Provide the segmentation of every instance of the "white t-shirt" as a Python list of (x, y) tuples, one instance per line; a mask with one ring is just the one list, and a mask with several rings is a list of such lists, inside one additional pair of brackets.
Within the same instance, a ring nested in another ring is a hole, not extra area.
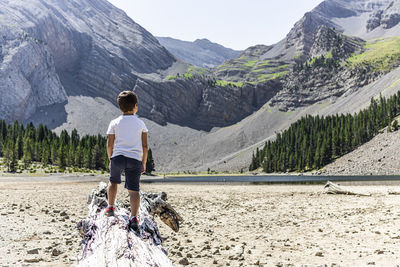
[(136, 115), (122, 115), (117, 118), (111, 121), (107, 130), (107, 134), (115, 134), (115, 139), (112, 157), (122, 155), (127, 157), (136, 159), (142, 161), (143, 150), (142, 145), (142, 132), (148, 132), (146, 126), (143, 121), (139, 119)]

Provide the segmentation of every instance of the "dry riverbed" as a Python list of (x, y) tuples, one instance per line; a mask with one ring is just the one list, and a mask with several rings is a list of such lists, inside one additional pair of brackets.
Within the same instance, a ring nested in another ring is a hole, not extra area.
[[(372, 197), (365, 197), (325, 194), (321, 185), (238, 185), (142, 184), (142, 190), (156, 192), (163, 191), (167, 192), (169, 201), (181, 214), (185, 220), (179, 233), (174, 233), (158, 220), (162, 234), (170, 238), (163, 244), (176, 266), (184, 264), (191, 266), (289, 266), (294, 265), (363, 266), (367, 265), (394, 266), (400, 263), (400, 195), (387, 195), (388, 190), (400, 190), (400, 186), (391, 185), (381, 186), (364, 185), (349, 187), (359, 191), (373, 193)], [(86, 217), (87, 209), (87, 196), (98, 183), (94, 182), (61, 181), (31, 182), (27, 181), (11, 182), (0, 176), (0, 266), (70, 266), (76, 263), (80, 248), (80, 238), (75, 228), (76, 222)], [(126, 198), (126, 192), (120, 187), (119, 198)]]

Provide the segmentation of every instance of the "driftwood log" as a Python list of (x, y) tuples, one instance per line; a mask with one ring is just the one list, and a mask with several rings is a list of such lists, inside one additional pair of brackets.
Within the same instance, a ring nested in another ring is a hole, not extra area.
[(82, 237), (82, 250), (78, 262), (78, 266), (86, 266), (95, 267), (108, 266), (112, 267), (123, 266), (173, 266), (161, 244), (164, 239), (161, 235), (153, 216), (158, 215), (160, 219), (176, 232), (179, 232), (179, 222), (183, 221), (182, 217), (177, 213), (167, 201), (167, 195), (163, 192), (159, 194), (141, 193), (141, 201), (139, 211), (139, 216), (140, 224), (138, 233), (128, 229), (128, 220), (130, 215), (129, 208), (129, 204), (124, 204), (118, 200), (116, 203), (115, 217), (107, 217), (104, 210), (107, 206), (107, 183), (101, 182), (98, 189), (94, 189), (88, 198), (89, 210), (87, 219), (81, 221), (77, 223), (77, 227)]
[(350, 190), (344, 187), (338, 185), (329, 181), (328, 181), (324, 187), (326, 189), (326, 193), (329, 194), (342, 194), (349, 195), (366, 196), (372, 196), (369, 194), (361, 193)]

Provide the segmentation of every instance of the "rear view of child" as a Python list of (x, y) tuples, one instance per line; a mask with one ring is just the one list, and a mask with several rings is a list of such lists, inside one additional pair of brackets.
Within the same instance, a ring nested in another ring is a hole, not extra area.
[(131, 91), (124, 91), (119, 94), (117, 99), (119, 107), (123, 114), (110, 122), (107, 132), (108, 137), (107, 144), (107, 151), (110, 162), (110, 174), (108, 190), (108, 205), (106, 212), (106, 216), (114, 216), (115, 206), (114, 208), (117, 191), (117, 187), (121, 182), (121, 174), (125, 170), (125, 186), (128, 190), (130, 198), (131, 214), (129, 222), (129, 227), (135, 231), (138, 230), (138, 221), (137, 217), (140, 204), (139, 184), (140, 176), (145, 170), (148, 146), (147, 143), (147, 134), (148, 130), (143, 122), (135, 115), (138, 109), (138, 100), (136, 94)]

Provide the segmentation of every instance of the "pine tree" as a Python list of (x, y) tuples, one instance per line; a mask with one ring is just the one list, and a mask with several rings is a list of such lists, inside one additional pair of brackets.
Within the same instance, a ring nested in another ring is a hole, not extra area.
[(67, 158), (68, 159), (67, 162), (67, 166), (75, 166), (75, 156), (76, 148), (74, 148), (72, 144), (71, 146), (70, 144)]
[(57, 140), (55, 139), (53, 139), (52, 143), (51, 141), (50, 152), (50, 156), (51, 162), (52, 164), (56, 164), (57, 158), (58, 158), (57, 151)]
[(60, 144), (57, 150), (57, 157), (56, 162), (60, 169), (64, 169), (66, 166), (67, 160), (66, 153), (66, 146), (62, 144)]
[(103, 169), (104, 169), (104, 165), (103, 164), (104, 162), (102, 158), (102, 154), (100, 148), (98, 144), (97, 143), (92, 151), (92, 158), (91, 163), (92, 161), (92, 167), (93, 167), (98, 170)]
[(42, 143), (42, 153), (41, 162), (43, 166), (44, 167), (45, 167), (49, 164), (50, 156), (50, 146), (47, 140), (45, 138)]
[(10, 172), (16, 172), (17, 166), (17, 153), (16, 148), (13, 141), (10, 139), (8, 139), (5, 146), (4, 155), (5, 162), (7, 166), (7, 171)]
[(83, 167), (87, 168), (88, 169), (92, 169), (92, 149), (88, 148), (85, 147), (83, 150)]
[(82, 168), (83, 166), (83, 157), (81, 145), (79, 144), (76, 149), (75, 152), (74, 156), (75, 156), (74, 162), (76, 167)]
[(256, 169), (256, 160), (257, 160), (254, 154), (254, 153), (253, 151), (252, 159), (251, 163), (249, 167), (249, 171), (252, 171)]
[(31, 140), (28, 136), (24, 138), (23, 147), (23, 158), (24, 168), (27, 169), (28, 167), (32, 162), (32, 142)]
[(24, 150), (23, 138), (21, 134), (19, 135), (18, 136), (16, 141), (16, 145), (17, 157), (18, 159), (22, 159), (24, 151), (23, 153), (23, 148)]

